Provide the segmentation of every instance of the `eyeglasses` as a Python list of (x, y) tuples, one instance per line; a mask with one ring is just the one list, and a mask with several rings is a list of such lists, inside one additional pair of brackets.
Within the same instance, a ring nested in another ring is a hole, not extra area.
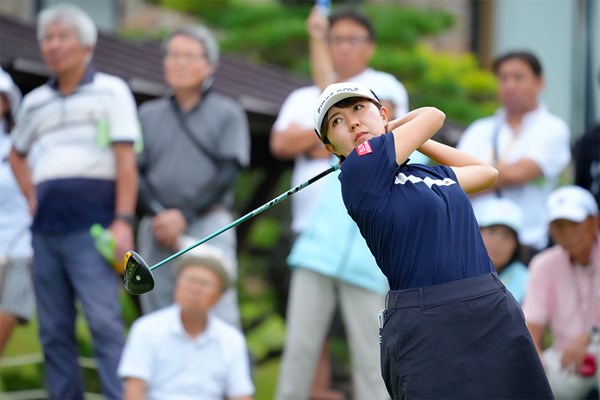
[(220, 289), (220, 286), (218, 282), (208, 280), (204, 279), (195, 278), (195, 277), (182, 276), (181, 281), (187, 284), (187, 285), (196, 286), (200, 287), (206, 290), (208, 290), (215, 291)]
[(168, 62), (182, 61), (186, 63), (191, 63), (200, 61), (206, 59), (206, 55), (202, 54), (176, 53), (167, 53), (164, 58), (165, 61)]
[(347, 42), (351, 47), (356, 47), (371, 40), (368, 36), (350, 36), (346, 37), (340, 36), (332, 36), (328, 38), (328, 40), (330, 45), (335, 46), (339, 46)]

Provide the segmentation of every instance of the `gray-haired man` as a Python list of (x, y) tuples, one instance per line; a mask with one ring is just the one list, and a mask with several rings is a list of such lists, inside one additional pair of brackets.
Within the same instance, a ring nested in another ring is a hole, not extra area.
[(35, 256), (32, 273), (39, 323), (39, 336), (44, 351), (46, 380), (49, 399), (82, 399), (84, 394), (83, 381), (78, 363), (78, 347), (75, 334), (76, 300), (81, 303), (92, 335), (103, 393), (108, 399), (121, 398), (122, 386), (115, 373), (124, 341), (119, 299), (120, 278), (96, 250), (89, 229), (96, 222), (110, 229), (118, 245), (114, 256), (119, 260), (133, 245), (133, 232), (130, 224), (135, 207), (137, 188), (137, 174), (133, 144), (139, 132), (134, 99), (125, 82), (114, 76), (95, 71), (90, 65), (97, 36), (96, 28), (91, 18), (77, 7), (70, 5), (58, 5), (40, 12), (38, 23), (38, 37), (43, 58), (54, 77), (50, 81), (31, 92), (25, 97), (17, 117), (10, 159), (12, 168), (33, 216), (32, 241)]
[[(203, 27), (198, 26), (176, 30), (163, 43), (165, 79), (172, 91), (171, 95), (142, 105), (139, 112), (145, 148), (139, 158), (141, 184), (140, 198), (148, 207), (147, 215), (141, 220), (139, 231), (139, 253), (151, 264), (165, 258), (180, 247), (183, 236), (203, 237), (232, 222), (231, 211), (235, 179), (239, 169), (249, 163), (249, 135), (247, 119), (243, 110), (236, 102), (211, 90), (211, 84), (218, 61), (218, 45), (209, 31)], [(146, 313), (171, 304), (173, 296), (174, 280), (172, 269), (167, 267), (156, 271), (154, 276), (157, 284), (154, 290), (141, 297), (142, 309)], [(219, 316), (230, 323), (239, 324), (239, 313), (235, 290), (230, 288), (215, 310)], [(236, 237), (233, 229), (215, 238), (212, 243), (224, 252), (230, 263), (236, 265)]]

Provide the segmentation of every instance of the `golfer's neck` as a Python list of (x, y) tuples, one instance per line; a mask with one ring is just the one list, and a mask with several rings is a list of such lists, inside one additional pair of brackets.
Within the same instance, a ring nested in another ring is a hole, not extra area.
[(201, 99), (201, 95), (200, 91), (196, 89), (190, 90), (176, 90), (174, 93), (175, 101), (176, 99), (178, 105), (182, 111), (187, 112), (194, 108), (198, 104)]

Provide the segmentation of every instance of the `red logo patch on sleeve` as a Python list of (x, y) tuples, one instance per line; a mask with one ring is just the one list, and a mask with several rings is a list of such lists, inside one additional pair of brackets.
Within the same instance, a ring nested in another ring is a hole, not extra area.
[(362, 156), (366, 154), (372, 153), (373, 150), (372, 149), (368, 141), (365, 142), (361, 144), (356, 147), (356, 150), (359, 156)]

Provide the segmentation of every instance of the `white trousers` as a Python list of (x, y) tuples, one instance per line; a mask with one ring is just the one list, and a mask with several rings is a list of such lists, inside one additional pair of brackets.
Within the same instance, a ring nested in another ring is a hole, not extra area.
[(381, 373), (378, 331), (378, 313), (384, 306), (385, 296), (360, 288), (303, 268), (295, 268), (292, 273), (287, 311), (286, 330), (286, 337), (276, 396), (278, 400), (288, 399), (301, 400), (308, 399), (320, 353), (334, 314), (336, 302), (340, 307), (350, 351), (355, 399), (376, 400), (389, 398)]

